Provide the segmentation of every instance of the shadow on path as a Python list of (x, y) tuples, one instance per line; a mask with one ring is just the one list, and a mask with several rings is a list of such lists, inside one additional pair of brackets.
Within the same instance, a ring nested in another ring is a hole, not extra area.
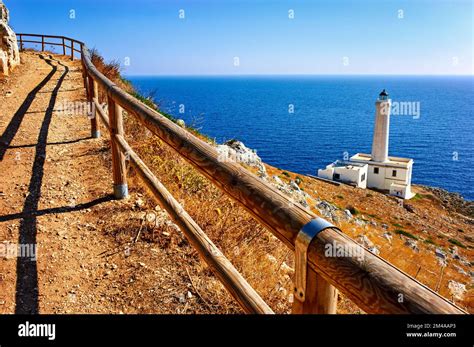
[[(36, 213), (38, 209), (39, 200), (41, 196), (41, 189), (44, 172), (44, 166), (46, 155), (47, 139), (54, 108), (58, 93), (64, 80), (70, 69), (55, 59), (58, 65), (64, 66), (64, 71), (59, 79), (52, 93), (40, 130), (36, 147), (36, 151), (32, 170), (32, 174), (29, 186), (29, 193), (26, 197), (22, 212), (23, 218), (20, 223), (20, 227), (18, 244), (23, 247), (28, 244), (31, 247), (36, 247), (37, 221)], [(37, 262), (28, 257), (22, 257), (20, 253), (17, 259), (16, 305), (16, 314), (37, 314), (39, 311), (38, 296), (38, 283)], [(49, 58), (39, 57), (52, 67), (51, 73), (31, 92), (10, 123), (1, 139), (9, 145), (14, 137), (22, 121), (24, 114), (30, 105), (38, 91), (48, 82), (57, 71), (58, 67), (52, 64), (53, 59), (50, 55)], [(3, 157), (5, 150), (0, 151), (0, 161)]]
[(25, 99), (20, 107), (13, 116), (9, 124), (0, 137), (0, 162), (4, 159), (5, 154), (17, 132), (20, 127), (26, 113), (30, 107), (36, 96), (43, 87), (50, 81), (52, 77), (57, 71), (57, 67), (53, 66), (53, 70), (29, 93)]
[[(93, 138), (89, 136), (89, 137), (80, 138), (71, 140), (66, 140), (58, 142), (50, 142), (45, 145), (49, 146), (56, 145), (61, 145), (77, 143), (90, 139), (92, 139)], [(8, 149), (13, 149), (28, 148), (35, 147), (38, 145), (34, 144), (27, 144), (25, 145), (9, 146)]]
[(106, 202), (115, 200), (115, 198), (112, 194), (84, 203), (78, 204), (74, 206), (65, 206), (59, 207), (49, 208), (42, 210), (31, 211), (27, 213), (23, 212), (6, 215), (0, 215), (0, 222), (4, 222), (17, 219), (22, 219), (30, 217), (37, 217), (49, 214), (58, 214), (74, 212), (84, 210), (101, 204)]

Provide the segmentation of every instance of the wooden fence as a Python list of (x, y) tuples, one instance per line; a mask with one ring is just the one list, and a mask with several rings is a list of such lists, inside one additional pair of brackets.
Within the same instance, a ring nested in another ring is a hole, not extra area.
[[(92, 63), (89, 50), (83, 42), (61, 36), (18, 34), (21, 49), (27, 43), (40, 43), (43, 51), (50, 43), (45, 39), (55, 39), (61, 42), (52, 44), (62, 46), (62, 53), (74, 59), (76, 53), (80, 53), (83, 69), (84, 83), (89, 101), (95, 106), (91, 124), (92, 137), (100, 136), (99, 117), (110, 133), (113, 165), (114, 193), (117, 199), (127, 197), (128, 191), (125, 162), (127, 157), (145, 183), (162, 206), (184, 233), (202, 257), (245, 311), (249, 313), (273, 313), (270, 308), (224, 256), (189, 215), (159, 181), (128, 144), (124, 131), (122, 114), (124, 110), (135, 117), (154, 134), (171, 147), (184, 159), (237, 202), (295, 253), (295, 285), (293, 313), (336, 313), (338, 290), (344, 294), (363, 310), (369, 313), (402, 314), (410, 313), (461, 314), (467, 313), (427, 287), (361, 246), (346, 235), (311, 212), (293, 201), (278, 190), (246, 170), (236, 162), (222, 161), (215, 147), (201, 140), (173, 122), (145, 105), (121, 89), (99, 72)], [(99, 90), (107, 96), (107, 111), (99, 103)], [(352, 250), (341, 256), (327, 253), (328, 249)], [(25, 40), (26, 37), (40, 38), (40, 40)]]

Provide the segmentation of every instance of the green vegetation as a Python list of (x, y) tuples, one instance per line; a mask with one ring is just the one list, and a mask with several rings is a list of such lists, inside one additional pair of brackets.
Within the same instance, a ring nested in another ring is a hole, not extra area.
[(450, 239), (447, 240), (452, 244), (453, 244), (462, 248), (467, 248), (466, 246), (459, 241), (455, 239), (450, 238)]
[(397, 223), (392, 223), (393, 226), (399, 228), (403, 228), (403, 226), (401, 224)]
[(159, 112), (171, 120), (175, 121), (174, 117), (170, 115), (160, 111), (158, 107), (153, 101), (153, 100), (152, 96), (145, 96), (141, 94), (134, 90), (128, 93), (131, 95), (147, 106), (156, 111)]
[(415, 195), (411, 200), (412, 201), (416, 201), (424, 198), (425, 197), (421, 194), (417, 193)]
[(298, 175), (295, 179), (295, 183), (299, 186), (302, 182), (303, 184), (303, 179), (299, 176)]
[(353, 206), (350, 205), (345, 208), (350, 211), (352, 215), (357, 215), (361, 213)]
[(432, 239), (425, 239), (424, 242), (428, 244), (437, 245)]
[(288, 172), (284, 171), (282, 171), (282, 175), (287, 176), (285, 177), (290, 177), (290, 174)]
[(396, 229), (394, 232), (397, 234), (400, 234), (413, 239), (415, 240), (419, 240), (417, 239), (419, 238), (414, 235), (404, 230), (400, 229)]
[(378, 215), (372, 214), (368, 214), (368, 216), (378, 220), (380, 220), (380, 217), (376, 216)]

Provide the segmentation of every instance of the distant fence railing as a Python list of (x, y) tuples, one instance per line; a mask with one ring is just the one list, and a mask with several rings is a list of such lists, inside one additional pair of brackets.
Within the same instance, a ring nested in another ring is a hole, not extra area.
[[(62, 54), (64, 55), (68, 54), (73, 60), (75, 53), (81, 54), (84, 43), (80, 41), (66, 37), (62, 36), (43, 35), (33, 34), (24, 34), (22, 33), (17, 35), (20, 50), (23, 50), (25, 48), (25, 44), (36, 44), (41, 45), (41, 51), (45, 51), (47, 46), (57, 46), (62, 48)], [(61, 42), (56, 42), (46, 41), (49, 39), (59, 39)], [(39, 38), (41, 40), (36, 40)]]
[[(339, 230), (289, 198), (278, 190), (246, 170), (237, 163), (221, 160), (216, 148), (200, 139), (127, 93), (105, 77), (92, 63), (90, 53), (85, 43), (61, 36), (18, 34), (21, 48), (25, 42), (42, 43), (42, 51), (48, 43), (47, 38), (62, 39), (63, 54), (74, 59), (75, 47), (80, 47), (84, 79), (88, 100), (95, 105), (91, 126), (92, 137), (100, 137), (99, 116), (110, 133), (114, 187), (115, 198), (127, 197), (128, 191), (125, 157), (129, 158), (139, 175), (206, 262), (244, 310), (249, 313), (273, 313), (270, 308), (224, 256), (183, 208), (161, 183), (127, 143), (123, 125), (123, 110), (140, 120), (145, 127), (171, 147), (183, 158), (247, 210), (255, 218), (286, 245), (295, 252), (295, 284), (293, 313), (336, 313), (338, 289), (363, 310), (370, 313), (404, 314), (408, 313), (465, 314), (463, 310), (381, 258), (361, 246)], [(107, 96), (107, 111), (99, 104), (99, 90)], [(25, 37), (40, 37), (41, 41), (25, 40)], [(328, 248), (334, 250), (332, 254), (327, 253)], [(345, 250), (342, 255), (336, 250)]]

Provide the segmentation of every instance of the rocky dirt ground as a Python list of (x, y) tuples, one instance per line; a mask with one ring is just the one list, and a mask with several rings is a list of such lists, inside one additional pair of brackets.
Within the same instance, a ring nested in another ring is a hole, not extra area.
[[(240, 309), (198, 256), (179, 230), (141, 186), (130, 170), (130, 199), (115, 202), (109, 194), (112, 190), (109, 146), (106, 133), (101, 139), (91, 139), (87, 112), (64, 113), (61, 108), (66, 103), (86, 101), (79, 62), (71, 62), (62, 57), (45, 53), (23, 52), (21, 66), (0, 84), (0, 252), (19, 243), (37, 244), (37, 260), (0, 255), (0, 313), (240, 313)], [(423, 187), (415, 187), (418, 197), (405, 203), (380, 193), (344, 185), (338, 186), (271, 167), (255, 158), (244, 164), (251, 170), (318, 214), (330, 219), (355, 240), (470, 312), (474, 309), (472, 294), (472, 251), (474, 234), (472, 206), (455, 197)], [(141, 140), (131, 144), (197, 222), (277, 313), (290, 312), (293, 256), (281, 243), (202, 177), (194, 172), (158, 141), (150, 143)], [(355, 305), (340, 295), (338, 309), (339, 313), (362, 313)], [(237, 143), (232, 143), (232, 150), (247, 151)]]

